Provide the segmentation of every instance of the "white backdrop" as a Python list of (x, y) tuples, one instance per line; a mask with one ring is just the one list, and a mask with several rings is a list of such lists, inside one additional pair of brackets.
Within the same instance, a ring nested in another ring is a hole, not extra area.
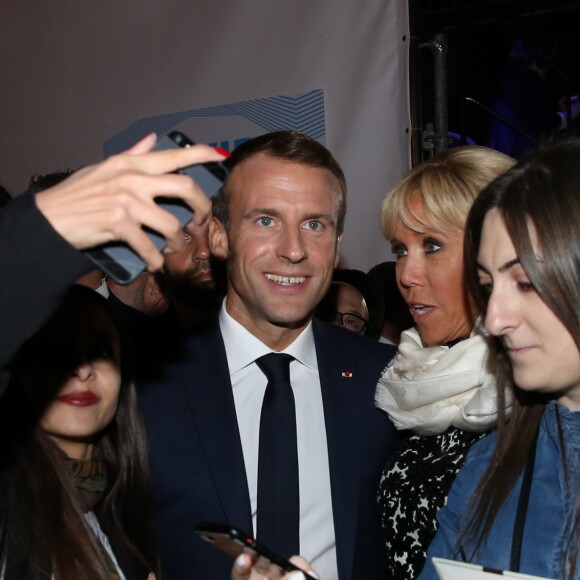
[[(365, 269), (390, 256), (378, 228), (378, 211), (384, 194), (410, 165), (407, 62), (408, 44), (408, 9), (406, 0), (150, 0), (60, 0), (54, 3), (43, 0), (4, 1), (0, 5), (0, 73), (3, 81), (0, 93), (0, 182), (15, 195), (24, 189), (31, 174), (76, 167), (102, 158), (105, 144), (144, 118), (197, 110), (235, 103), (257, 102), (282, 96), (319, 95), (322, 100), (322, 123), (316, 136), (330, 148), (344, 168), (349, 186), (349, 204), (343, 248), (343, 265)], [(222, 140), (223, 133), (211, 116), (196, 121), (189, 134), (196, 140)], [(202, 137), (194, 133), (203, 123), (206, 131)]]

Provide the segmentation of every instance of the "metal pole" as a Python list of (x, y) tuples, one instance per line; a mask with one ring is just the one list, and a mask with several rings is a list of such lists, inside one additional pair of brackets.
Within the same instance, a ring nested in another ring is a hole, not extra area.
[(436, 154), (447, 149), (449, 141), (448, 132), (447, 84), (447, 43), (446, 36), (441, 33), (437, 33), (429, 42), (422, 46), (429, 47), (433, 55), (434, 65), (434, 134), (433, 138), (434, 146), (434, 153)]
[(436, 154), (448, 148), (448, 119), (447, 96), (447, 41), (445, 35), (439, 33), (435, 34), (430, 44), (434, 60), (434, 134), (435, 154)]

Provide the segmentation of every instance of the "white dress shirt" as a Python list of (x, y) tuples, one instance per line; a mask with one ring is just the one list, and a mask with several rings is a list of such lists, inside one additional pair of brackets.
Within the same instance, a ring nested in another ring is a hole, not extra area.
[[(300, 551), (312, 564), (320, 576), (326, 580), (334, 580), (338, 578), (326, 434), (322, 398), (312, 325), (310, 323), (299, 336), (282, 352), (292, 355), (296, 359), (290, 363), (290, 377), (296, 405), (297, 435), (300, 495)], [(256, 531), (258, 454), (261, 406), (267, 383), (266, 377), (255, 363), (256, 359), (273, 351), (227, 313), (224, 300), (219, 320), (228, 362), (250, 496), (254, 535)]]

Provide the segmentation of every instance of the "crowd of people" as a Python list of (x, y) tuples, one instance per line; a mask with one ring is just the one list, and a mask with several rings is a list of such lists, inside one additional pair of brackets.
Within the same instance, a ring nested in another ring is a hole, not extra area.
[[(433, 556), (549, 578), (578, 579), (580, 471), (577, 434), (580, 429), (580, 237), (580, 139), (567, 137), (547, 144), (519, 162), (487, 147), (466, 146), (450, 149), (411, 169), (384, 198), (380, 225), (395, 258), (368, 271), (339, 268), (347, 195), (345, 175), (328, 149), (300, 132), (271, 132), (238, 145), (229, 158), (207, 146), (152, 152), (156, 138), (149, 134), (128, 151), (40, 186), (9, 201), (0, 211), (0, 263), (10, 275), (0, 288), (0, 315), (5, 331), (0, 338), (0, 573), (1, 579), (215, 579), (252, 580), (306, 578), (302, 572), (281, 570), (250, 549), (221, 551), (194, 533), (198, 521), (237, 526), (314, 577), (330, 580), (437, 578)], [(127, 243), (149, 267), (128, 285), (106, 278), (83, 252), (109, 242)], [(223, 160), (230, 174), (212, 204), (191, 178), (173, 172), (180, 167)], [(185, 228), (154, 202), (159, 195), (181, 199), (195, 211)], [(150, 227), (168, 240), (161, 253), (145, 234)]]

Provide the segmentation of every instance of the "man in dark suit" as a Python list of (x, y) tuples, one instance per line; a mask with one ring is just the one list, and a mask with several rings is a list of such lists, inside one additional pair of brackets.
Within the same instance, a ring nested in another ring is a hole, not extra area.
[(235, 150), (229, 162), (231, 176), (214, 202), (214, 219), (210, 226), (210, 246), (215, 257), (227, 260), (228, 284), (226, 298), (216, 323), (187, 339), (156, 366), (148, 382), (140, 386), (140, 400), (148, 433), (153, 484), (159, 510), (158, 521), (164, 576), (172, 580), (228, 578), (232, 560), (194, 535), (193, 527), (199, 520), (227, 522), (259, 536), (258, 469), (260, 418), (267, 380), (255, 361), (270, 352), (291, 354), (290, 379), (295, 403), (299, 493), (299, 547), (324, 580), (386, 579), (387, 575), (375, 498), (381, 469), (398, 446), (398, 438), (389, 421), (373, 406), (376, 382), (395, 350), (323, 322), (312, 320), (315, 308), (328, 289), (338, 258), (344, 220), (346, 187), (343, 172), (325, 147), (298, 132), (282, 131), (252, 139)]

